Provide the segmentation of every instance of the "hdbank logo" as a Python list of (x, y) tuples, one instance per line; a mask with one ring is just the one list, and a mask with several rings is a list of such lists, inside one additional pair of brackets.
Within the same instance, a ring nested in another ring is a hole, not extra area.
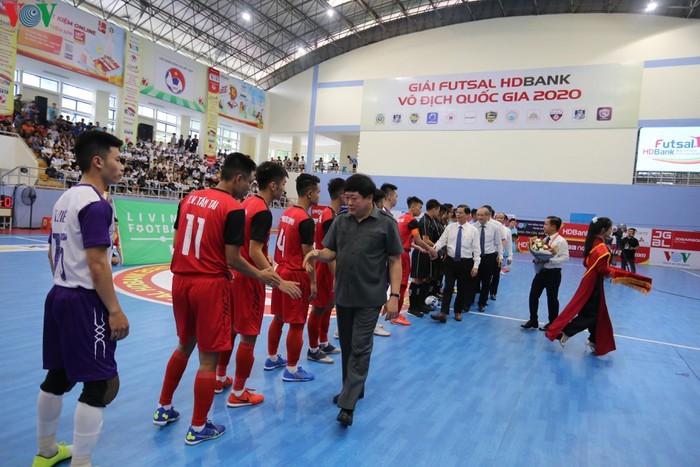
[(23, 26), (31, 28), (38, 26), (41, 21), (45, 27), (48, 27), (57, 4), (52, 2), (52, 4), (44, 3), (31, 4), (2, 2), (6, 11), (12, 27), (15, 27), (19, 21)]
[(692, 253), (682, 252), (665, 251), (664, 254), (667, 262), (677, 264), (687, 264)]

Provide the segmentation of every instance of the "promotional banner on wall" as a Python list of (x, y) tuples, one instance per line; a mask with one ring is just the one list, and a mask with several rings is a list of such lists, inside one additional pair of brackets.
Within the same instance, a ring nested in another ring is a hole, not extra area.
[(361, 126), (362, 131), (414, 131), (552, 129), (607, 128), (637, 128), (643, 63), (632, 63), (548, 68), (370, 80), (364, 81)]
[(651, 248), (649, 264), (654, 265), (675, 267), (687, 269), (700, 269), (700, 232), (680, 231), (657, 229), (652, 229), (651, 240)]
[(558, 233), (563, 236), (567, 241), (570, 257), (579, 258), (583, 257), (585, 242), (588, 230), (588, 224), (568, 223), (563, 223), (563, 224)]
[(221, 116), (231, 119), (244, 124), (258, 128), (263, 128), (263, 118), (266, 96), (263, 90), (236, 78), (222, 75), (221, 80), (219, 103), (219, 112)]
[(155, 62), (144, 73), (141, 83), (141, 93), (200, 112), (204, 112), (205, 99), (202, 95), (203, 89), (198, 89), (195, 79), (195, 70), (196, 62), (174, 53), (168, 54), (157, 52)]
[(23, 55), (98, 79), (119, 85), (123, 83), (124, 62), (125, 30), (62, 2), (57, 3), (18, 4), (4, 3), (11, 21), (19, 30), (18, 41), (18, 52)]
[(636, 171), (689, 172), (700, 172), (700, 127), (646, 127), (640, 129), (637, 151)]
[(9, 17), (4, 14), (2, 9), (0, 9), (0, 116), (8, 115), (12, 115), (14, 104), (14, 78), (16, 62), (17, 40), (17, 29), (12, 27)]
[(114, 199), (116, 216), (119, 220), (119, 231), (124, 257), (124, 265), (135, 265), (169, 263), (172, 257), (173, 239), (174, 235), (173, 228), (177, 213), (177, 203), (154, 202)]
[(141, 38), (135, 35), (129, 33), (127, 38), (126, 63), (124, 75), (124, 86), (122, 96), (121, 116), (119, 124), (120, 132), (120, 138), (126, 142), (135, 142), (137, 137), (138, 123), (138, 112), (141, 69), (141, 53), (142, 47)]
[(207, 106), (207, 117), (206, 148), (205, 153), (209, 155), (208, 157), (213, 157), (217, 154), (218, 148), (218, 140), (217, 136), (218, 126), (220, 97), (221, 79), (221, 75), (219, 71), (210, 67), (208, 71), (208, 83)]

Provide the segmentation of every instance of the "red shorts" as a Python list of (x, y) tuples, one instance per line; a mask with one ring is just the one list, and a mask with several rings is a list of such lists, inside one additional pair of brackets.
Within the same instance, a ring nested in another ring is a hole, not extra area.
[(401, 255), (401, 266), (402, 270), (401, 281), (400, 285), (408, 285), (408, 281), (410, 276), (411, 269), (410, 258), (410, 253), (405, 251)]
[(185, 345), (192, 337), (196, 337), (198, 348), (205, 352), (217, 352), (232, 349), (231, 328), (231, 316), (233, 300), (231, 282), (228, 278), (221, 276), (191, 276), (174, 274), (172, 287), (173, 309), (180, 344)]
[(272, 289), (271, 310), (274, 315), (281, 317), (284, 323), (293, 324), (305, 324), (307, 319), (309, 309), (310, 287), (310, 280), (307, 271), (291, 271), (278, 267), (277, 272), (282, 279), (299, 283), (302, 294), (301, 298), (297, 299), (293, 299), (289, 295), (282, 293), (278, 288)]
[(233, 279), (233, 296), (234, 300), (233, 315), (233, 329), (236, 334), (248, 335), (251, 336), (260, 334), (263, 318), (265, 305), (266, 293), (264, 284), (256, 279), (240, 274)]
[(317, 293), (316, 298), (311, 303), (311, 305), (320, 309), (327, 309), (334, 301), (334, 277), (328, 264), (326, 263), (317, 262), (315, 271), (316, 275)]

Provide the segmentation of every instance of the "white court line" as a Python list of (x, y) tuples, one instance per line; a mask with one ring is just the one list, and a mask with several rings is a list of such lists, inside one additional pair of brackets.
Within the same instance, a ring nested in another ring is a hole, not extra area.
[(12, 238), (16, 238), (39, 243), (44, 243), (48, 244), (47, 239), (41, 240), (30, 238), (18, 236), (14, 236), (10, 235), (8, 237)]
[(700, 278), (700, 275), (689, 271), (684, 269), (679, 269), (684, 272)]
[[(621, 335), (617, 334), (613, 334), (616, 337), (644, 342), (662, 345), (679, 348), (682, 348), (691, 350), (700, 351), (700, 348), (696, 347), (688, 346), (660, 341), (653, 340)], [(526, 322), (527, 320), (523, 319), (515, 318), (504, 316), (496, 315), (487, 313), (469, 312), (469, 314), (473, 314), (479, 316), (484, 316), (515, 321)]]

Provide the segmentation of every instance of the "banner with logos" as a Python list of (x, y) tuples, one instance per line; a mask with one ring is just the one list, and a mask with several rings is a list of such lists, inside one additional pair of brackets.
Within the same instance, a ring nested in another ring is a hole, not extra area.
[(17, 30), (12, 27), (9, 17), (3, 14), (3, 10), (0, 10), (0, 116), (12, 115), (14, 106), (14, 81), (16, 61), (17, 43)]
[(575, 66), (548, 68), (370, 80), (364, 81), (361, 131), (414, 131), (552, 129), (613, 128), (637, 128), (643, 64), (638, 63)]
[(665, 266), (689, 269), (700, 269), (700, 232), (681, 231), (658, 229), (652, 229), (651, 234), (651, 249), (649, 261), (649, 265)]
[(219, 71), (210, 67), (208, 71), (207, 109), (206, 125), (205, 154), (212, 157), (216, 156), (218, 149), (218, 126), (220, 101), (221, 75)]
[(124, 75), (124, 86), (122, 96), (121, 116), (119, 124), (120, 132), (120, 137), (125, 143), (132, 142), (136, 143), (138, 126), (138, 114), (139, 96), (141, 73), (141, 55), (142, 45), (141, 38), (128, 32), (127, 38), (126, 63)]
[(141, 82), (141, 93), (178, 105), (201, 112), (205, 112), (205, 101), (201, 94), (202, 90), (198, 89), (195, 77), (195, 70), (196, 62), (174, 53), (170, 54), (157, 53), (155, 61), (143, 75)]
[(219, 114), (222, 116), (244, 124), (258, 128), (263, 128), (263, 117), (266, 100), (266, 96), (263, 90), (241, 80), (228, 76), (220, 75), (221, 83), (219, 90)]
[(700, 127), (646, 127), (640, 129), (637, 151), (636, 171), (691, 172), (700, 172)]
[(124, 30), (97, 17), (62, 2), (50, 3), (22, 4), (3, 3), (13, 26), (18, 27), (18, 53), (66, 69), (121, 86), (123, 84), (125, 36)]
[(174, 234), (173, 227), (177, 214), (178, 203), (137, 201), (121, 199), (114, 199), (116, 215), (119, 220), (119, 231), (124, 257), (124, 265), (136, 265), (169, 263), (172, 257), (172, 253)]

